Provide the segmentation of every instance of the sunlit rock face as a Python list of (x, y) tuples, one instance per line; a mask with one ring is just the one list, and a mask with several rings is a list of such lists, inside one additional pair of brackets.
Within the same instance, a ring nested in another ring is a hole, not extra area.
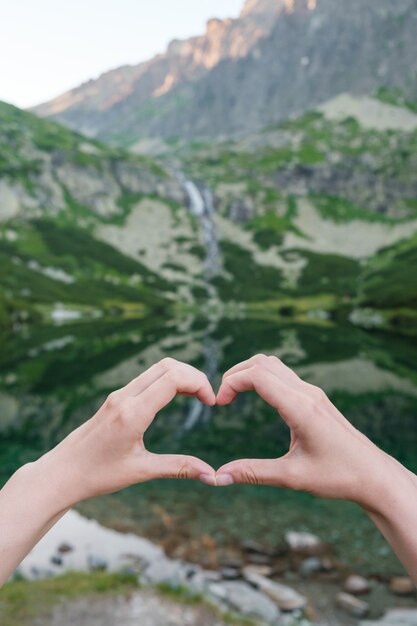
[(34, 108), (38, 115), (55, 117), (72, 128), (111, 143), (136, 144), (139, 138), (208, 137), (233, 134), (258, 129), (291, 115), (301, 113), (344, 92), (368, 96), (381, 87), (401, 90), (407, 100), (417, 100), (417, 84), (414, 68), (417, 27), (417, 6), (415, 0), (351, 0), (348, 11), (343, 3), (332, 0), (247, 0), (238, 19), (209, 20), (205, 34), (182, 41), (174, 40), (164, 53), (143, 64), (118, 68), (80, 86), (52, 101)]

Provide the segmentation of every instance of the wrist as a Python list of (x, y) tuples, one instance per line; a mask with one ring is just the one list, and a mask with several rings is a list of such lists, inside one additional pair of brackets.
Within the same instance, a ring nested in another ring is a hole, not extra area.
[(369, 516), (389, 520), (393, 519), (404, 507), (407, 507), (411, 499), (417, 502), (417, 484), (416, 477), (396, 460), (396, 459), (382, 452), (372, 465), (372, 477), (369, 481), (363, 480), (363, 487), (360, 500), (357, 502)]
[(13, 477), (15, 481), (20, 483), (23, 489), (27, 490), (29, 499), (33, 493), (33, 496), (36, 501), (36, 505), (42, 509), (46, 517), (51, 518), (61, 515), (75, 504), (77, 500), (74, 487), (69, 479), (68, 473), (68, 468), (63, 465), (52, 450), (35, 461), (22, 466)]

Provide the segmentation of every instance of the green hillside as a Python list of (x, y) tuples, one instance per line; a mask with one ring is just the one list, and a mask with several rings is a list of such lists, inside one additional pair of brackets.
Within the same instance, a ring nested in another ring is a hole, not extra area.
[[(57, 315), (79, 315), (88, 318), (104, 315), (142, 316), (157, 310), (167, 316), (179, 305), (206, 315), (208, 299), (226, 314), (238, 306), (248, 316), (327, 321), (347, 319), (408, 332), (415, 329), (417, 224), (417, 130), (369, 128), (350, 115), (335, 121), (318, 110), (234, 140), (167, 144), (166, 152), (157, 159), (128, 153), (76, 134), (53, 122), (41, 120), (10, 105), (0, 104), (0, 324), (5, 327), (50, 320)], [(206, 244), (198, 219), (187, 210), (185, 190), (173, 172), (179, 168), (202, 189), (211, 189), (215, 210), (213, 225), (218, 240), (219, 270), (208, 280), (205, 275)]]

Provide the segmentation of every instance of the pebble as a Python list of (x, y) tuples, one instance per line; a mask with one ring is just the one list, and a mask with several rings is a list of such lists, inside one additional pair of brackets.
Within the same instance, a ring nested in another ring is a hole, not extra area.
[(285, 536), (286, 541), (289, 547), (292, 551), (297, 552), (311, 554), (315, 554), (320, 553), (323, 549), (324, 545), (320, 538), (310, 533), (289, 531)]
[(352, 616), (358, 618), (365, 618), (369, 611), (369, 605), (365, 602), (359, 599), (352, 595), (345, 592), (340, 592), (336, 598), (337, 605)]
[(271, 556), (264, 554), (252, 553), (247, 555), (247, 561), (252, 564), (259, 565), (270, 565), (272, 561)]
[(413, 583), (410, 578), (403, 576), (405, 577), (397, 577), (393, 578), (390, 582), (389, 588), (391, 592), (397, 595), (411, 595), (415, 593), (416, 589)]
[(239, 578), (240, 578), (240, 569), (239, 569), (232, 567), (225, 567), (220, 570), (220, 573), (223, 579), (228, 580), (235, 580)]
[(389, 610), (381, 620), (373, 621), (362, 621), (359, 626), (417, 626), (417, 609), (400, 608), (402, 609), (393, 609)]
[(58, 553), (63, 554), (71, 552), (74, 550), (73, 546), (70, 544), (65, 542), (63, 543), (62, 543), (58, 546), (57, 551)]
[(275, 601), (281, 610), (288, 611), (300, 610), (304, 609), (307, 603), (307, 599), (294, 589), (285, 585), (278, 583), (258, 574), (252, 574), (247, 576), (247, 580), (265, 594)]
[(345, 581), (344, 585), (344, 589), (347, 593), (355, 595), (359, 595), (369, 593), (370, 589), (370, 585), (368, 580), (362, 576), (356, 575), (350, 575)]
[(250, 565), (246, 565), (242, 570), (243, 577), (246, 578), (250, 577), (252, 575), (258, 575), (268, 577), (272, 576), (273, 572), (273, 568), (268, 565), (259, 565), (254, 564)]
[(249, 553), (253, 553), (270, 557), (273, 557), (275, 553), (274, 550), (272, 550), (263, 545), (251, 540), (248, 540), (242, 543), (245, 552)]
[(98, 555), (90, 554), (87, 558), (88, 566), (91, 572), (92, 571), (103, 571), (108, 569), (108, 565), (107, 560)]
[(321, 559), (317, 557), (309, 557), (303, 561), (299, 569), (299, 573), (301, 577), (306, 578), (310, 577), (313, 574), (319, 572), (323, 570), (323, 563)]

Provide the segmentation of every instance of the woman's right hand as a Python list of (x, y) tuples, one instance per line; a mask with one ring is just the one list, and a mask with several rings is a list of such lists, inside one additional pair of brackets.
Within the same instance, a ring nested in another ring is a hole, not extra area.
[(196, 457), (170, 454), (158, 455), (147, 450), (144, 443), (144, 435), (157, 413), (167, 405), (177, 394), (194, 396), (207, 405), (215, 405), (215, 394), (205, 374), (191, 366), (167, 357), (153, 366), (121, 389), (113, 392), (94, 416), (74, 431), (56, 447), (35, 462), (38, 471), (56, 485), (56, 498), (65, 498), (65, 506), (71, 506), (80, 500), (116, 491), (134, 484), (160, 478), (178, 478), (201, 479), (207, 483), (214, 484), (214, 471), (211, 466)]

